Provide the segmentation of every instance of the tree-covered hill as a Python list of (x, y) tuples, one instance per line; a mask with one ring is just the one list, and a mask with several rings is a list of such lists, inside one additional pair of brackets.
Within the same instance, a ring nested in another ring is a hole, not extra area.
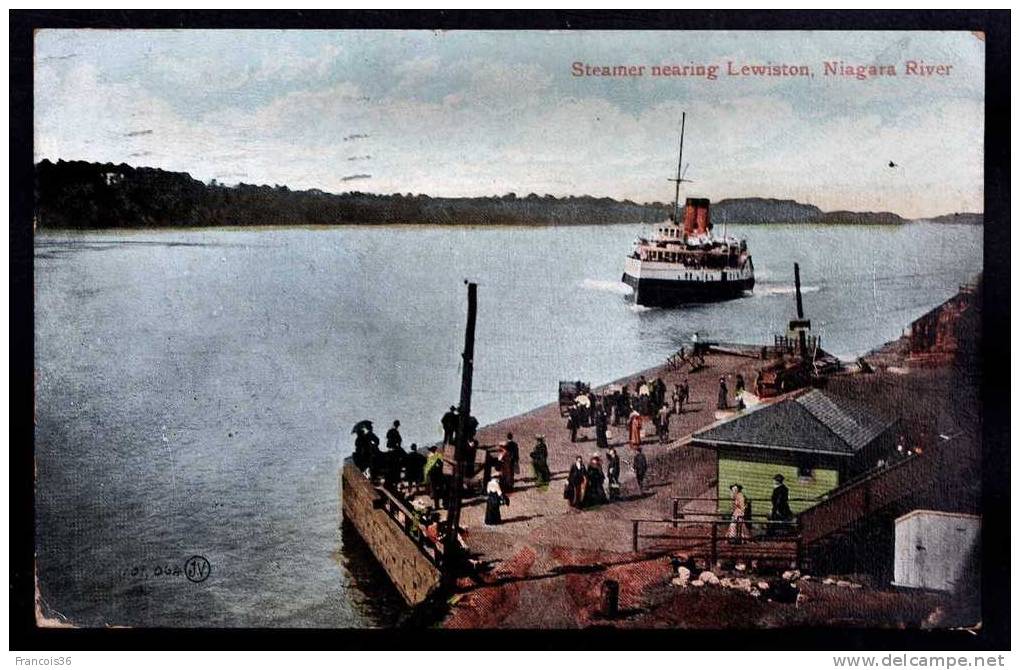
[[(383, 195), (357, 192), (334, 194), (316, 190), (294, 191), (285, 186), (205, 183), (184, 173), (153, 168), (71, 161), (42, 161), (35, 166), (37, 227), (75, 229), (287, 225), (404, 224), (497, 225), (567, 225), (660, 222), (670, 214), (670, 203), (642, 203), (587, 196), (557, 197), (537, 194), (455, 198), (408, 194)], [(712, 204), (713, 224), (815, 223), (897, 225), (908, 221), (891, 212), (825, 212), (815, 206), (788, 199), (754, 198), (722, 199)], [(940, 217), (934, 220), (979, 222), (980, 215), (966, 214)]]
[(483, 225), (502, 224), (591, 224), (658, 221), (664, 219), (669, 207), (660, 203), (644, 204), (588, 196), (560, 198), (536, 195), (465, 198), (440, 198), (408, 194), (380, 195), (357, 192), (330, 194), (318, 190), (294, 191), (284, 186), (206, 184), (184, 173), (119, 165), (45, 160), (36, 165), (36, 223), (46, 228), (113, 228), (203, 226), (386, 224), (390, 223)]

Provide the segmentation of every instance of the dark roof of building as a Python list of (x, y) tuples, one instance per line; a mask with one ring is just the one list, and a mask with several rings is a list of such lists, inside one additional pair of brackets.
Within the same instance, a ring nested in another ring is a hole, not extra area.
[(694, 440), (704, 444), (720, 446), (734, 446), (850, 456), (874, 440), (893, 423), (878, 418), (851, 402), (820, 390), (813, 389), (808, 392), (748, 411), (718, 425), (695, 433)]

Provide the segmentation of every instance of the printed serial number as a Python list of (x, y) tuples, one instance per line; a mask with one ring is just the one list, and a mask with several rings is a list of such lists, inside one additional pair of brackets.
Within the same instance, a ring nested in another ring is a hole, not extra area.
[(157, 577), (184, 577), (184, 572), (183, 567), (179, 565), (168, 564), (164, 565), (147, 565), (141, 564), (127, 567), (122, 571), (125, 576), (144, 578)]
[(205, 581), (211, 573), (211, 567), (209, 561), (203, 557), (197, 555), (187, 559), (183, 565), (175, 563), (138, 564), (126, 566), (122, 572), (123, 576), (138, 579), (174, 579), (182, 577), (194, 583), (199, 583)]

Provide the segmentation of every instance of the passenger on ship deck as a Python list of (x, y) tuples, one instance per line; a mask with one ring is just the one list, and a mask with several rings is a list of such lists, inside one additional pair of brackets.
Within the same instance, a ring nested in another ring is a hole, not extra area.
[(725, 379), (726, 378), (721, 376), (719, 380), (719, 387), (717, 409), (724, 410), (728, 408), (728, 391)]
[(682, 414), (683, 400), (683, 396), (680, 384), (676, 384), (672, 395), (673, 413), (678, 415)]

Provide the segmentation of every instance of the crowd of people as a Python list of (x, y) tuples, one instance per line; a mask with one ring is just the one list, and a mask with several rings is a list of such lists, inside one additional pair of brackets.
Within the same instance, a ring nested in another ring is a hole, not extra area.
[[(499, 444), (483, 448), (476, 439), (478, 420), (469, 415), (462, 428), (459, 410), (454, 405), (441, 417), (442, 441), (421, 451), (415, 443), (405, 450), (398, 420), (386, 431), (384, 449), (369, 420), (357, 424), (353, 462), (366, 476), (409, 502), (424, 494), (431, 503), (422, 510), (422, 528), (435, 527), (441, 509), (448, 508), (452, 485), (453, 461), (443, 457), (447, 448), (456, 444), (461, 430), (465, 431), (466, 463), (477, 463), (476, 454), (484, 452), (482, 481), (473, 480), (485, 501), (484, 524), (495, 525), (502, 522), (502, 508), (508, 506), (522, 470), (521, 448), (510, 431)], [(681, 414), (692, 399), (686, 378), (670, 392), (662, 378), (648, 380), (641, 376), (632, 392), (627, 384), (598, 395), (584, 387), (567, 414), (571, 442), (578, 442), (578, 430), (594, 426), (598, 451), (586, 459), (578, 454), (567, 473), (563, 495), (571, 508), (583, 509), (621, 500), (621, 474), (624, 464), (633, 470), (639, 493), (644, 494), (648, 463), (642, 448), (642, 422), (650, 417), (660, 444), (670, 440), (670, 417)], [(750, 504), (740, 484), (731, 485), (732, 513), (727, 535), (732, 542), (741, 542), (750, 536)], [(536, 435), (534, 445), (528, 454), (536, 488), (546, 488), (553, 477), (548, 463), (549, 451), (544, 435)], [(776, 474), (770, 521), (792, 521), (788, 490), (781, 475)], [(623, 459), (609, 443), (610, 427), (622, 424), (626, 425), (630, 460)], [(725, 378), (720, 378), (719, 407), (727, 406), (728, 392)], [(738, 400), (743, 389), (743, 379), (738, 375), (735, 383)]]
[[(448, 478), (443, 468), (443, 454), (440, 445), (431, 445), (423, 454), (416, 443), (412, 443), (408, 451), (404, 449), (399, 420), (395, 420), (385, 435), (385, 449), (381, 449), (379, 437), (375, 433), (372, 421), (362, 421), (356, 427), (355, 449), (352, 458), (353, 463), (370, 479), (381, 484), (396, 495), (409, 499), (425, 490), (432, 499), (434, 509), (445, 507), (448, 496)], [(476, 420), (467, 425), (478, 426)]]
[(628, 384), (597, 395), (588, 389), (579, 394), (567, 411), (567, 427), (572, 443), (579, 442), (579, 432), (584, 428), (594, 428), (595, 442), (600, 449), (609, 449), (610, 426), (616, 427), (625, 424), (628, 431), (628, 442), (633, 448), (641, 443), (641, 428), (644, 417), (650, 417), (660, 444), (670, 440), (670, 421), (672, 416), (682, 414), (690, 401), (690, 387), (686, 378), (680, 383), (675, 384), (671, 393), (661, 376), (648, 381), (642, 375), (632, 393)]
[[(417, 444), (410, 444), (410, 451), (404, 450), (399, 421), (394, 421), (385, 436), (385, 448), (380, 448), (380, 442), (371, 421), (362, 421), (355, 428), (355, 447), (352, 461), (367, 477), (409, 503), (420, 494), (426, 494), (432, 502), (422, 515), (424, 520), (448, 506), (452, 487), (452, 476), (448, 471), (454, 463), (443, 458), (446, 448), (457, 444), (461, 420), (457, 407), (451, 407), (440, 420), (443, 434), (443, 442), (428, 447), (425, 454), (419, 451)], [(521, 470), (520, 448), (512, 433), (506, 433), (506, 440), (493, 447), (483, 448), (476, 438), (478, 420), (469, 415), (464, 427), (466, 442), (465, 463), (475, 463), (478, 452), (485, 452), (481, 487), (487, 503), (485, 522), (492, 525), (500, 522), (500, 507), (509, 505), (509, 495), (514, 489)], [(536, 435), (534, 448), (528, 453), (537, 487), (546, 487), (553, 477), (548, 464), (548, 448), (543, 435)]]
[[(586, 464), (583, 457), (578, 455), (568, 472), (564, 488), (563, 495), (571, 507), (578, 508), (592, 507), (621, 499), (621, 463), (628, 463), (620, 457), (615, 448), (610, 447), (605, 454), (605, 468), (603, 469), (603, 458), (601, 454), (593, 454)], [(644, 493), (644, 483), (648, 468), (647, 459), (639, 445), (629, 463), (633, 469), (640, 493)]]

